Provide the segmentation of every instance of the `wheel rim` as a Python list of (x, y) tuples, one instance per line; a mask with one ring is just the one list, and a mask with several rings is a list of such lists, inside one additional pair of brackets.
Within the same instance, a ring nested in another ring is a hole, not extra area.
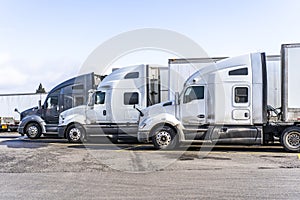
[(295, 131), (288, 133), (286, 137), (286, 142), (289, 147), (294, 148), (299, 148), (300, 146), (300, 133), (298, 132), (293, 132)]
[(30, 126), (29, 128), (28, 126), (27, 132), (30, 137), (35, 137), (38, 133), (38, 127), (34, 126)]
[(77, 128), (72, 128), (69, 132), (69, 136), (72, 141), (76, 141), (80, 140), (81, 135), (81, 131)]
[(170, 133), (169, 133), (166, 131), (161, 131), (157, 133), (155, 138), (158, 145), (159, 144), (161, 146), (168, 146), (171, 142), (171, 137)]

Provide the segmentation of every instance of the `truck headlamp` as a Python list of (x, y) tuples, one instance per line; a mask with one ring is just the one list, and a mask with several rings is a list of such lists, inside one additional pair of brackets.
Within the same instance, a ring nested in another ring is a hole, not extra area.
[(152, 121), (148, 118), (146, 119), (145, 119), (140, 123), (139, 128), (139, 129), (143, 129), (146, 125), (147, 127), (147, 123), (148, 124)]

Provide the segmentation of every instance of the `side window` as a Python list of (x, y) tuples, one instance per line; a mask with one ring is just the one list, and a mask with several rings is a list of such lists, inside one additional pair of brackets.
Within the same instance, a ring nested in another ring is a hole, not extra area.
[(82, 84), (76, 84), (78, 85), (73, 85), (72, 88), (72, 90), (83, 90), (84, 89), (84, 85)]
[(72, 108), (73, 102), (73, 96), (72, 98), (71, 94), (65, 94), (64, 96), (64, 100), (63, 105), (64, 105), (63, 109), (66, 110), (70, 108)]
[(105, 102), (105, 94), (107, 93), (99, 91), (97, 93), (96, 91), (95, 98), (95, 104), (104, 104)]
[(235, 103), (248, 103), (248, 88), (246, 87), (237, 87), (234, 89), (234, 93)]
[(245, 75), (243, 76), (248, 75), (248, 68), (242, 68), (238, 69), (229, 71), (229, 75), (232, 76), (243, 75)]
[(137, 92), (134, 92), (130, 93), (124, 93), (124, 105), (130, 105), (139, 104), (139, 99), (138, 94)]
[(139, 72), (131, 72), (127, 74), (126, 74), (124, 78), (125, 79), (132, 79), (139, 78)]
[(46, 102), (46, 109), (52, 111), (57, 111), (58, 109), (58, 96), (49, 96)]
[(45, 102), (44, 107), (46, 109), (53, 109), (54, 111), (54, 108), (57, 109), (59, 105), (59, 97), (61, 90), (60, 89), (53, 92), (50, 93)]
[(80, 96), (76, 96), (75, 99), (75, 104), (74, 102), (75, 106), (79, 106), (84, 104), (84, 97)]
[(184, 95), (183, 99), (183, 103), (188, 103), (194, 100), (199, 99), (197, 100), (204, 99), (204, 86), (191, 86), (193, 87), (188, 87), (185, 92)]

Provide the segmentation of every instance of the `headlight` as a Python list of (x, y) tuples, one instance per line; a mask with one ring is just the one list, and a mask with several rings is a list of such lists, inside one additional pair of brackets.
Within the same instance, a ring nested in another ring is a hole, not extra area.
[(146, 125), (151, 123), (151, 120), (148, 118), (147, 118), (143, 120), (142, 121), (139, 125), (139, 129), (143, 129)]
[(59, 118), (59, 124), (65, 123), (64, 122), (65, 117), (62, 115), (60, 115)]
[(143, 129), (147, 124), (143, 122), (142, 122), (139, 127), (139, 129)]

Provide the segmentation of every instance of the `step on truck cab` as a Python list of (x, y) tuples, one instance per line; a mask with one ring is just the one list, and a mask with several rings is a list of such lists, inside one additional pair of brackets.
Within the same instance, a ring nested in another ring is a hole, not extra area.
[(168, 90), (167, 86), (168, 82), (168, 76), (167, 67), (156, 66), (152, 65), (145, 65), (140, 65), (120, 68), (114, 71), (103, 79), (96, 91), (92, 91), (90, 94), (90, 100), (88, 104), (70, 109), (60, 114), (59, 129), (59, 136), (67, 139), (71, 142), (79, 142), (91, 137), (108, 137), (115, 142), (119, 139), (136, 138), (137, 131), (138, 127), (139, 109), (141, 109), (168, 99)]
[(52, 89), (48, 94), (45, 100), (43, 106), (39, 101), (39, 106), (28, 109), (20, 113), (20, 117), (21, 121), (18, 127), (18, 132), (22, 135), (26, 134), (29, 138), (34, 139), (39, 138), (43, 134), (57, 134), (59, 118), (59, 114), (64, 111), (73, 107), (81, 105), (86, 104), (88, 99), (88, 90), (97, 88), (97, 87), (100, 82), (102, 77), (93, 73), (89, 73), (72, 78), (61, 83)]
[[(180, 94), (174, 95), (176, 100), (152, 106), (142, 110), (139, 122), (138, 139), (141, 142), (147, 142), (152, 141), (153, 145), (158, 149), (168, 149), (177, 147), (181, 142), (199, 140), (214, 143), (239, 144), (245, 144), (249, 145), (264, 144), (272, 142), (278, 137), (286, 151), (300, 152), (300, 96), (297, 90), (300, 60), (300, 44), (281, 45), (281, 70), (267, 70), (266, 57), (264, 53), (254, 53), (238, 57), (225, 59), (214, 64), (202, 68), (187, 79)], [(274, 85), (267, 85), (270, 83), (276, 83), (267, 79), (275, 79), (282, 84), (274, 90)], [(278, 108), (273, 105), (268, 105), (268, 102), (276, 102), (275, 99), (281, 99), (281, 104)], [(269, 90), (278, 91), (274, 93), (268, 92)]]

